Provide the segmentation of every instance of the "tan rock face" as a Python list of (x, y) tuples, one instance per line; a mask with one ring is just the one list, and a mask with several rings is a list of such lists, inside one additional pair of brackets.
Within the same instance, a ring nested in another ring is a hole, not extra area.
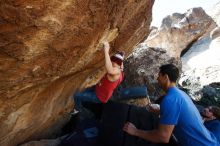
[(153, 47), (162, 48), (166, 50), (169, 54), (171, 56), (176, 57), (180, 57), (182, 51), (187, 48), (190, 44), (194, 42), (198, 39), (204, 34), (205, 34), (210, 27), (213, 29), (215, 26), (215, 24), (211, 17), (208, 16), (202, 8), (195, 8), (188, 10), (186, 13), (182, 14), (175, 13), (171, 16), (166, 17), (163, 21), (161, 27), (153, 30), (146, 41), (146, 42), (149, 47)]
[(72, 100), (70, 97), (76, 88), (82, 87), (95, 82), (104, 71), (99, 70), (104, 64), (102, 51), (99, 50), (101, 41), (106, 40), (111, 41), (112, 53), (116, 50), (124, 50), (127, 54), (132, 51), (133, 47), (147, 36), (151, 19), (151, 13), (154, 0), (120, 1), (80, 0), (82, 1), (68, 0), (52, 0), (48, 1), (42, 0), (35, 1), (27, 0), (18, 0), (14, 1), (2, 0), (0, 3), (0, 130), (0, 145), (5, 146), (12, 146), (29, 140), (47, 137), (60, 129), (62, 125), (68, 119), (63, 116), (72, 109), (73, 105)]

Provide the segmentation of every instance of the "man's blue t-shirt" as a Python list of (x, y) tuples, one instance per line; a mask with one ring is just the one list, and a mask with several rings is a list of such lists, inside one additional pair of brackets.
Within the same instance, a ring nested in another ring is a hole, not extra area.
[(217, 119), (213, 119), (215, 120), (212, 120), (204, 122), (205, 127), (211, 132), (213, 133), (219, 142), (220, 144), (220, 121)]
[(169, 125), (175, 125), (174, 131), (173, 132), (181, 146), (219, 146), (215, 136), (207, 130), (203, 124), (203, 122), (199, 112), (193, 103), (189, 96), (182, 91), (175, 87), (171, 87), (170, 89), (169, 87), (167, 94), (162, 101), (160, 105), (160, 124)]

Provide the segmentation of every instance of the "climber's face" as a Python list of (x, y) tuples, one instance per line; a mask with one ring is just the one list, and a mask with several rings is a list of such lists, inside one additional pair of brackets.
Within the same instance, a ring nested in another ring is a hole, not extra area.
[(112, 66), (115, 67), (120, 67), (120, 65), (119, 65), (115, 62), (112, 61)]

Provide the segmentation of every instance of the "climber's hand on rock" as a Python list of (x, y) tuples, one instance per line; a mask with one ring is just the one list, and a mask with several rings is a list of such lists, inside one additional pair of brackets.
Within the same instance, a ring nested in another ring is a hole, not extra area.
[(106, 41), (104, 42), (103, 43), (103, 48), (105, 52), (109, 53), (110, 46), (108, 42)]

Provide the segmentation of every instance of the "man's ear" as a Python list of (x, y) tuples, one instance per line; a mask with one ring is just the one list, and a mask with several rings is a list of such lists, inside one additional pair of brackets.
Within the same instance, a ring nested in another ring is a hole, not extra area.
[(169, 77), (166, 73), (165, 75), (165, 80), (168, 81), (169, 81)]

